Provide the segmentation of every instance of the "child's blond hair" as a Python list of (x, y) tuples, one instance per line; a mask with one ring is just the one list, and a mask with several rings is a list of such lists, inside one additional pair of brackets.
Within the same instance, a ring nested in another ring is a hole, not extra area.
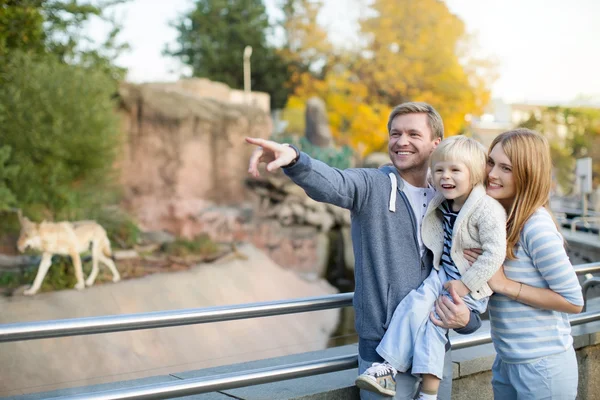
[(430, 167), (433, 172), (436, 163), (442, 161), (449, 161), (460, 162), (466, 165), (470, 173), (471, 186), (473, 186), (484, 183), (486, 176), (487, 153), (485, 147), (477, 141), (469, 137), (458, 135), (460, 136), (453, 136), (441, 141), (432, 154), (430, 161)]

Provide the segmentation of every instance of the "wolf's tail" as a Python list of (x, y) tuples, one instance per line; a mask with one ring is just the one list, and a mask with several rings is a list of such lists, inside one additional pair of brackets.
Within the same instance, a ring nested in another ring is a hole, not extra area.
[(101, 249), (105, 256), (112, 258), (112, 254), (110, 242), (106, 234), (105, 232), (105, 234), (102, 238)]

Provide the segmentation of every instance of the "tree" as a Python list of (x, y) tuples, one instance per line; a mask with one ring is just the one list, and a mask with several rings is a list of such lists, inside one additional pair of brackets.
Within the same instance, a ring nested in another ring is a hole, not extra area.
[(280, 52), (289, 63), (293, 73), (300, 74), (304, 72), (311, 72), (318, 76), (332, 56), (333, 47), (329, 40), (326, 30), (318, 24), (317, 19), (323, 3), (317, 0), (280, 0), (280, 6), (284, 15), (283, 19), (280, 24), (283, 29), (285, 40)]
[(459, 134), (466, 126), (465, 115), (480, 113), (489, 99), (489, 86), (493, 77), (490, 63), (470, 57), (468, 50), (472, 44), (466, 35), (463, 22), (455, 15), (450, 12), (445, 3), (439, 0), (375, 0), (371, 6), (373, 13), (361, 21), (361, 32), (367, 44), (365, 50), (361, 52), (355, 70), (359, 80), (369, 88), (371, 102), (383, 103), (393, 106), (406, 101), (424, 101), (433, 105), (443, 117), (447, 134)]
[(23, 0), (19, 2), (12, 0), (0, 0), (0, 58), (2, 59), (7, 56), (8, 52), (14, 49), (39, 52), (44, 50), (45, 33), (43, 25), (44, 18), (41, 12), (41, 8), (42, 0)]
[(341, 53), (334, 58), (329, 57), (327, 66), (319, 77), (313, 73), (302, 72), (294, 75), (294, 92), (284, 113), (291, 131), (300, 132), (303, 126), (299, 116), (303, 103), (310, 96), (317, 95), (325, 100), (333, 133), (338, 143), (350, 145), (362, 156), (375, 151), (385, 151), (387, 140), (386, 122), (392, 107), (406, 101), (424, 101), (433, 105), (443, 117), (447, 136), (461, 133), (466, 127), (466, 115), (479, 114), (489, 99), (491, 83), (493, 79), (493, 64), (488, 61), (469, 56), (474, 46), (472, 38), (465, 34), (462, 21), (450, 12), (444, 3), (438, 0), (408, 0), (400, 2), (393, 0), (374, 0), (371, 5), (372, 12), (361, 20), (361, 38), (366, 46), (358, 51)]
[(290, 97), (283, 116), (288, 122), (288, 131), (299, 133), (304, 132), (304, 113), (306, 100), (314, 95), (323, 99), (326, 103), (330, 126), (334, 138), (338, 144), (347, 145), (354, 149), (360, 156), (364, 156), (372, 152), (385, 150), (387, 142), (386, 122), (391, 109), (388, 105), (380, 103), (369, 103), (369, 88), (363, 83), (356, 80), (349, 71), (337, 72), (330, 70), (323, 79), (316, 79), (309, 73), (302, 74), (294, 94)]
[[(48, 53), (56, 55), (60, 60), (66, 63), (87, 66), (93, 66), (104, 70), (116, 80), (123, 79), (126, 70), (116, 66), (114, 61), (129, 45), (117, 42), (117, 37), (122, 27), (107, 13), (113, 6), (127, 2), (129, 0), (105, 0), (81, 3), (75, 0), (0, 0), (0, 57), (4, 58), (12, 51), (26, 51), (36, 53)], [(98, 18), (109, 24), (111, 29), (104, 42), (98, 45), (94, 44), (92, 39), (82, 34), (84, 25), (93, 18)]]
[(554, 165), (556, 178), (563, 192), (567, 194), (572, 191), (574, 184), (574, 174), (575, 162), (577, 158), (592, 157), (594, 185), (600, 184), (600, 150), (598, 146), (600, 139), (600, 109), (585, 107), (566, 107), (554, 106), (541, 108), (539, 115), (532, 113), (527, 120), (522, 122), (519, 126), (535, 130), (544, 134), (548, 139), (550, 143), (552, 160)]
[(18, 171), (18, 167), (14, 165), (10, 165), (9, 162), (11, 152), (11, 148), (7, 146), (2, 146), (0, 149), (0, 211), (8, 209), (16, 204), (16, 198), (6, 183), (14, 180)]
[(15, 177), (0, 177), (10, 192), (14, 194), (20, 206), (47, 212), (52, 217), (73, 217), (72, 212), (93, 209), (109, 200), (117, 180), (113, 169), (119, 147), (119, 122), (111, 96), (116, 92), (116, 82), (102, 70), (65, 64), (52, 55), (37, 55), (15, 52), (8, 58), (2, 72), (0, 90), (0, 125), (2, 129), (2, 144), (13, 150), (3, 170), (18, 166)]
[(251, 89), (270, 93), (272, 108), (281, 108), (285, 103), (288, 93), (285, 84), (289, 76), (287, 64), (277, 52), (275, 48), (267, 44), (266, 33), (270, 27), (267, 13), (262, 0), (196, 0), (196, 8), (181, 17), (172, 24), (178, 32), (177, 49), (166, 48), (165, 53), (177, 58), (192, 68), (193, 76), (206, 78), (224, 83), (233, 88), (240, 89), (244, 88), (242, 60), (244, 48), (249, 45), (253, 48), (251, 60)]

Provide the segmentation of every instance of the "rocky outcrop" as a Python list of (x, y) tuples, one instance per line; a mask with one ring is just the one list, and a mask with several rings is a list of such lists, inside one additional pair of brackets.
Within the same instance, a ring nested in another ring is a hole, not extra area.
[(123, 84), (119, 90), (123, 128), (125, 135), (123, 156), (120, 161), (121, 179), (124, 189), (124, 205), (135, 215), (142, 226), (148, 230), (164, 229), (177, 235), (190, 236), (203, 230), (197, 215), (216, 205), (238, 205), (247, 201), (247, 193), (243, 180), (247, 173), (247, 163), (253, 149), (244, 143), (244, 136), (269, 137), (272, 129), (269, 113), (260, 102), (252, 101), (258, 94), (252, 94), (247, 104), (225, 85), (203, 80), (192, 80), (169, 84)]
[[(268, 235), (268, 242), (264, 243), (263, 235), (259, 234), (249, 238), (255, 245), (266, 249), (271, 258), (282, 265), (288, 265), (296, 260), (295, 269), (315, 277), (327, 277), (328, 269), (339, 267), (353, 269), (354, 264), (350, 234), (350, 211), (339, 207), (315, 201), (308, 197), (304, 191), (283, 174), (279, 173), (258, 179), (248, 179), (247, 183), (257, 197), (257, 211), (256, 218), (263, 225), (270, 224), (269, 230), (275, 235)], [(339, 263), (331, 261), (333, 255), (340, 257)], [(339, 273), (340, 277), (347, 274)]]
[[(271, 133), (271, 120), (261, 93), (239, 93), (222, 84), (200, 79), (192, 79), (166, 84), (121, 85), (120, 92), (125, 138), (125, 149), (120, 164), (121, 178), (124, 188), (124, 205), (136, 218), (144, 230), (155, 231), (163, 230), (178, 236), (191, 237), (206, 232), (213, 241), (228, 243), (249, 242), (266, 251), (273, 260), (310, 278), (325, 276), (332, 249), (340, 243), (351, 246), (350, 240), (335, 239), (332, 246), (331, 231), (349, 230), (349, 212), (313, 201), (298, 187), (282, 174), (246, 184), (248, 161), (254, 148), (244, 143), (244, 136), (269, 137)], [(314, 145), (326, 150), (333, 144), (323, 101), (314, 97), (307, 102), (305, 137)]]
[(316, 146), (323, 147), (329, 147), (333, 145), (332, 137), (329, 125), (326, 109), (325, 102), (321, 99), (317, 97), (312, 97), (307, 100), (306, 104), (305, 123), (305, 135), (309, 142)]

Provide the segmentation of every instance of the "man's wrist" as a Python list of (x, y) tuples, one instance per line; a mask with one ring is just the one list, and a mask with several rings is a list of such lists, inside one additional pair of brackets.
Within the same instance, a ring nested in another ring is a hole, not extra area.
[(291, 167), (297, 163), (299, 159), (300, 155), (300, 153), (299, 149), (295, 146), (288, 143), (284, 143), (281, 145), (286, 146), (292, 148), (296, 154), (295, 158), (288, 164), (281, 167), (283, 168), (287, 168)]
[(469, 334), (473, 333), (478, 330), (481, 326), (481, 319), (480, 315), (476, 311), (470, 310), (468, 323), (463, 327), (454, 329), (456, 333), (463, 334)]

